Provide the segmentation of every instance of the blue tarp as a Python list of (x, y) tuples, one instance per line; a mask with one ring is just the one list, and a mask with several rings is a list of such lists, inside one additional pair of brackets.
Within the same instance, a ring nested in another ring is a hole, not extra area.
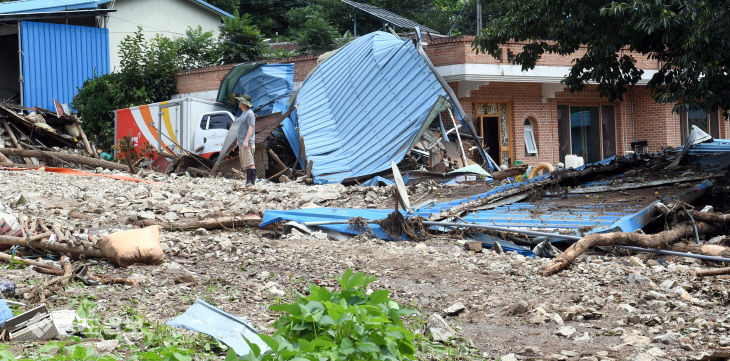
[(218, 309), (203, 300), (199, 299), (182, 314), (174, 319), (167, 322), (169, 326), (182, 328), (208, 335), (222, 342), (233, 349), (238, 356), (245, 356), (249, 354), (251, 350), (243, 337), (245, 337), (250, 343), (258, 345), (262, 352), (269, 349), (268, 345), (258, 336), (258, 333), (252, 325), (246, 321), (233, 315), (229, 314)]
[[(375, 32), (360, 37), (348, 44), (318, 66), (305, 81), (293, 101), (300, 104), (290, 121), (284, 121), (284, 131), (294, 152), (298, 154), (299, 145), (298, 136), (303, 137), (307, 160), (313, 160), (312, 172), (316, 183), (336, 183), (348, 178), (364, 176), (390, 169), (391, 162), (399, 163), (417, 137), (430, 120), (438, 114), (430, 112), (435, 106), (448, 108), (448, 102), (443, 103), (448, 95), (415, 47), (411, 39), (401, 39), (387, 32)], [(299, 136), (294, 129), (299, 126)]]
[(238, 94), (247, 94), (252, 97), (253, 108), (258, 115), (266, 115), (275, 112), (286, 112), (289, 98), (293, 91), (294, 64), (264, 64), (239, 77), (233, 88), (233, 93)]

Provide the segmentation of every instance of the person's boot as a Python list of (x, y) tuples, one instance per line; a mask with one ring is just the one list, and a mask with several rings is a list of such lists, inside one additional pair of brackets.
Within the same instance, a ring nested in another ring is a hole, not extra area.
[(257, 176), (257, 173), (255, 168), (249, 170), (251, 173), (251, 183), (250, 183), (252, 186), (255, 185), (256, 180)]
[(251, 169), (246, 169), (246, 184), (247, 186), (253, 184), (252, 179)]

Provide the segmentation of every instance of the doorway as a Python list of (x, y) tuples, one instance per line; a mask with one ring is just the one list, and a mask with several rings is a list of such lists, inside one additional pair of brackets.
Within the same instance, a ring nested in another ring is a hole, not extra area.
[(481, 138), (483, 147), (488, 147), (488, 154), (496, 163), (510, 166), (514, 158), (512, 147), (513, 142), (510, 104), (507, 102), (495, 102), (493, 103), (480, 103), (475, 105), (475, 112), (478, 123), (477, 128), (478, 136)]
[(490, 157), (495, 160), (500, 160), (500, 149), (499, 126), (499, 118), (496, 116), (482, 116), (480, 119), (481, 127), (480, 129), (483, 142), (482, 146), (486, 149)]

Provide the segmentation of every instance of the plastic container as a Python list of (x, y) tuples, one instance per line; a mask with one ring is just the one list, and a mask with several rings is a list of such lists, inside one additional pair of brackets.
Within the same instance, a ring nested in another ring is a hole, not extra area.
[(583, 157), (580, 157), (576, 155), (566, 155), (565, 160), (565, 167), (568, 168), (576, 168), (584, 165), (584, 161)]

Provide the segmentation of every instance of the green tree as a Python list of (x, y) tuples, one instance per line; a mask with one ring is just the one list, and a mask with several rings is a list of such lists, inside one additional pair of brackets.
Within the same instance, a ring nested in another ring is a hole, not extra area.
[(294, 8), (290, 10), (286, 13), (286, 17), (291, 28), (291, 33), (295, 35), (295, 39), (305, 52), (320, 52), (330, 50), (334, 48), (336, 39), (339, 35), (336, 28), (327, 21), (324, 16), (324, 8), (320, 5), (309, 5), (304, 7)]
[(220, 40), (222, 45), (221, 54), (222, 61), (225, 63), (233, 63), (253, 61), (261, 58), (266, 50), (266, 46), (263, 42), (263, 37), (257, 26), (253, 24), (251, 16), (248, 14), (239, 15), (239, 11), (234, 11), (234, 18), (224, 18), (223, 23), (220, 28)]
[(573, 90), (583, 90), (588, 82), (596, 82), (601, 94), (611, 99), (621, 99), (628, 86), (637, 83), (644, 72), (637, 67), (637, 60), (624, 50), (635, 52), (662, 65), (647, 84), (658, 102), (678, 102), (675, 110), (718, 107), (730, 109), (730, 41), (726, 38), (730, 31), (730, 8), (725, 0), (644, 0), (622, 1), (601, 0), (593, 1), (574, 0), (558, 1), (526, 0), (494, 0), (490, 6), (494, 9), (481, 36), (474, 41), (475, 48), (496, 56), (499, 51), (499, 45), (511, 41), (527, 42), (512, 61), (526, 69), (532, 69), (543, 53), (570, 55), (583, 48), (586, 54), (577, 55), (574, 63), (563, 82)]
[(92, 78), (86, 81), (72, 101), (72, 106), (78, 113), (82, 119), (85, 132), (102, 149), (110, 149), (114, 143), (114, 110), (144, 104), (166, 100), (176, 93), (176, 73), (180, 68), (180, 59), (176, 42), (158, 35), (148, 41), (144, 38), (141, 26), (136, 32), (124, 38), (119, 48), (121, 71)]
[(178, 54), (179, 55), (182, 69), (187, 69), (213, 66), (219, 64), (221, 44), (214, 37), (212, 32), (203, 32), (201, 25), (196, 28), (187, 28), (185, 36), (175, 40)]

